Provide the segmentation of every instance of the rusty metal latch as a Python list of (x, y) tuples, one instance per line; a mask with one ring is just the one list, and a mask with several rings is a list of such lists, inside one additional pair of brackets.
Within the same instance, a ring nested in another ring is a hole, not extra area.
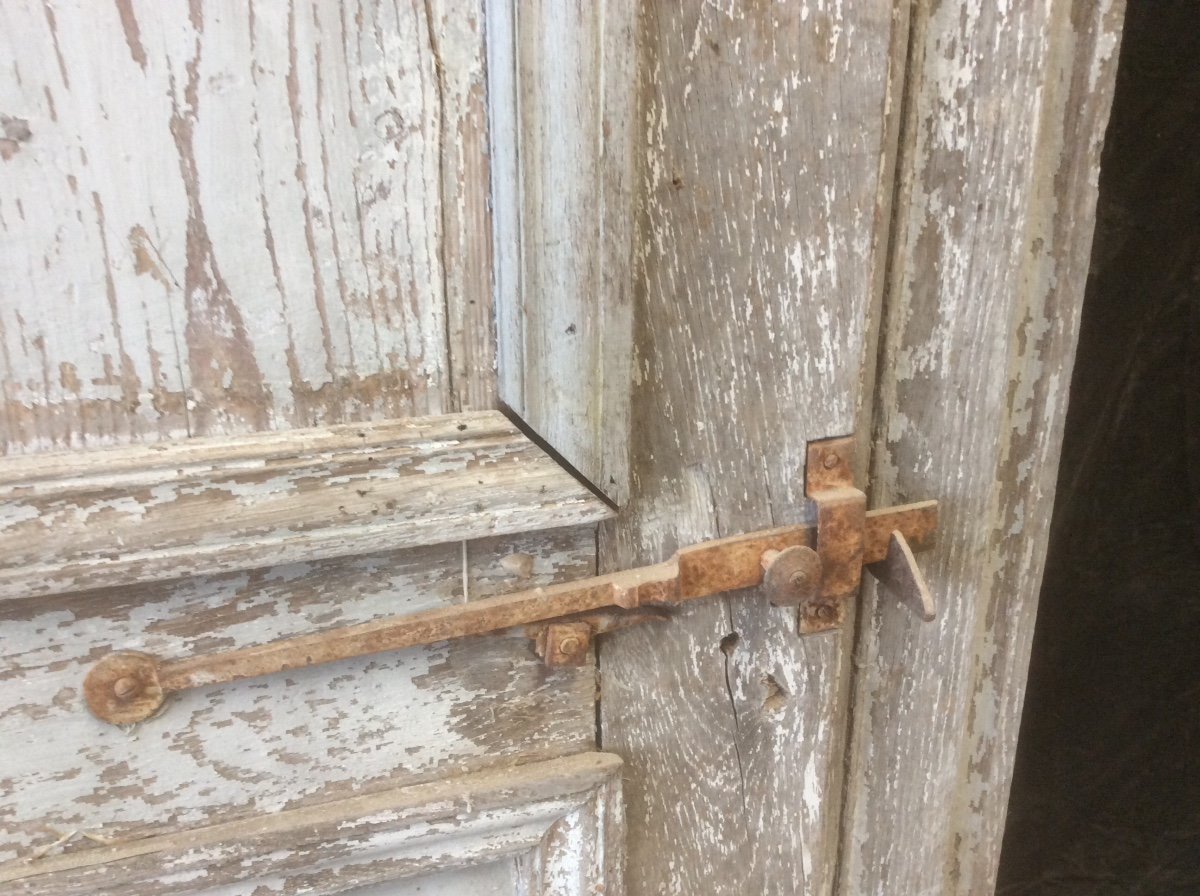
[(105, 655), (89, 672), (83, 685), (86, 702), (94, 716), (116, 725), (140, 722), (158, 713), (171, 693), (258, 677), (293, 669), (425, 644), (523, 627), (542, 659), (551, 667), (585, 663), (593, 637), (615, 629), (669, 618), (672, 608), (692, 600), (763, 584), (773, 606), (799, 606), (799, 631), (804, 634), (836, 629), (844, 621), (846, 604), (858, 591), (864, 566), (928, 621), (933, 618), (933, 603), (912, 554), (931, 546), (937, 522), (937, 501), (867, 511), (865, 494), (853, 485), (853, 441), (849, 437), (810, 442), (806, 467), (806, 493), (817, 507), (817, 525), (785, 527), (714, 540), (679, 550), (672, 559), (659, 564), (563, 584), (529, 590), (225, 652), (167, 661), (135, 650)]

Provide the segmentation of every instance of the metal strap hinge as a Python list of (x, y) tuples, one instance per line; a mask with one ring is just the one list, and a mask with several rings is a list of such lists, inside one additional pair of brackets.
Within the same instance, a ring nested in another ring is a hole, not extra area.
[(762, 584), (774, 606), (799, 606), (799, 632), (812, 633), (837, 628), (844, 620), (846, 603), (858, 591), (864, 566), (928, 621), (933, 618), (933, 604), (912, 552), (931, 547), (937, 522), (937, 501), (867, 511), (865, 494), (853, 485), (853, 441), (847, 437), (810, 443), (806, 467), (806, 493), (817, 507), (817, 525), (784, 527), (710, 541), (679, 550), (672, 559), (659, 564), (563, 584), (528, 590), (229, 651), (169, 661), (134, 650), (107, 654), (87, 674), (83, 691), (90, 711), (104, 721), (122, 725), (142, 721), (158, 713), (171, 693), (414, 646), (523, 627), (539, 654), (550, 667), (585, 663), (593, 637), (615, 629), (668, 618), (673, 607), (693, 600)]

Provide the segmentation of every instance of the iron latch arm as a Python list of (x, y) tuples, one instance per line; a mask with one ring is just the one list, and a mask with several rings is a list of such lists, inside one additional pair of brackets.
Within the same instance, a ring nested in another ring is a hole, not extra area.
[[(764, 584), (774, 605), (800, 605), (800, 632), (823, 631), (837, 626), (843, 617), (844, 602), (857, 590), (863, 565), (900, 585), (901, 593), (923, 590), (930, 619), (932, 605), (911, 554), (931, 546), (937, 523), (937, 501), (866, 511), (863, 493), (825, 476), (837, 468), (849, 471), (852, 459), (847, 453), (825, 467), (829, 451), (848, 450), (849, 440), (834, 440), (848, 448), (828, 448), (835, 442), (815, 443), (809, 454), (808, 492), (818, 506), (817, 526), (789, 526), (705, 542), (682, 550), (664, 563), (562, 584), (528, 590), (229, 651), (172, 660), (137, 651), (118, 651), (105, 656), (89, 671), (83, 686), (88, 709), (98, 718), (116, 724), (138, 723), (158, 713), (171, 693), (222, 684), (340, 660), (522, 627), (544, 660), (552, 667), (584, 663), (592, 638), (613, 629), (667, 618), (673, 608), (688, 601)], [(813, 453), (821, 444), (820, 467), (825, 473), (814, 488)]]

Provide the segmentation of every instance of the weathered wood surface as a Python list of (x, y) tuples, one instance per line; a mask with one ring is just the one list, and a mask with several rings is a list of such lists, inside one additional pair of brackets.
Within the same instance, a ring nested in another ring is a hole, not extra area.
[(611, 515), (609, 508), (494, 410), (461, 414), (226, 438), (190, 439), (174, 443), (6, 458), (0, 466), (0, 600), (207, 574), (593, 522)]
[(918, 3), (914, 25), (913, 66), (878, 390), (872, 486), (877, 502), (933, 493), (944, 503), (940, 548), (921, 563), (939, 603), (939, 621), (926, 627), (893, 601), (869, 593), (859, 629), (854, 725), (841, 879), (845, 893), (992, 893), (1021, 709), (1093, 223), (1099, 154), (1112, 93), (1123, 10), (1122, 0), (1089, 3), (1049, 0), (1012, 5), (1006, 10), (976, 0), (965, 4)]
[[(114, 644), (174, 657), (243, 646), (594, 573), (595, 537), (591, 526), (513, 537), (274, 567), (268, 570), (8, 603), (0, 615), (0, 768), (0, 860), (19, 862), (57, 839), (56, 831), (77, 830), (123, 841), (257, 816), (498, 764), (532, 761), (593, 748), (595, 668), (547, 670), (524, 637), (474, 639), (301, 670), (260, 682), (192, 691), (175, 698), (167, 714), (126, 730), (92, 719), (81, 702), (80, 685), (89, 666)], [(67, 848), (93, 846), (79, 836)]]
[[(343, 892), (341, 896), (468, 896), (513, 896), (515, 885), (515, 862), (507, 860), (498, 860), (487, 864), (430, 873), (411, 878), (354, 888)], [(242, 896), (242, 894), (221, 894), (221, 896)]]
[[(606, 875), (606, 852), (617, 832), (607, 828), (620, 801), (619, 756), (591, 752), (388, 790), (168, 835), (156, 836), (0, 868), (0, 881), (6, 892), (26, 896), (88, 896), (103, 891), (134, 890), (141, 896), (261, 892), (340, 892), (352, 886), (406, 878), (436, 869), (456, 868), (513, 856), (517, 879), (525, 877), (520, 868), (534, 864), (546, 886), (519, 886), (518, 893), (584, 896), (607, 883), (615, 885), (603, 892), (617, 894), (616, 880)], [(541, 876), (561, 861), (571, 872), (555, 880)]]
[(4, 385), (0, 440), (7, 453), (422, 415), (495, 405), (487, 111), (482, 0), (417, 0), (396, 4), (167, 3), (145, 0), (107, 4), (5, 0), (0, 15), (0, 115), (8, 122), (0, 163), (0, 377)]
[[(613, 569), (668, 556), (677, 546), (719, 535), (811, 519), (803, 492), (806, 440), (852, 433), (862, 393), (860, 378), (872, 346), (869, 335), (873, 256), (879, 237), (876, 208), (892, 30), (892, 3), (882, 0), (851, 4), (645, 4), (640, 24), (644, 156), (639, 197), (631, 500), (622, 517), (602, 529), (602, 566)], [(602, 745), (626, 757), (630, 893), (829, 894), (833, 886), (848, 657), (840, 634), (798, 638), (795, 611), (764, 608), (764, 598), (732, 596), (686, 609), (663, 631), (620, 631), (602, 645)]]
[[(515, 861), (515, 893), (520, 896), (625, 896), (627, 874), (637, 877), (637, 869), (626, 869), (626, 830), (621, 775), (623, 760), (609, 772), (608, 777), (594, 787), (585, 804), (578, 810), (556, 822), (545, 834), (537, 848), (517, 857)], [(597, 757), (613, 754), (597, 753)]]
[(501, 399), (601, 491), (618, 504), (627, 496), (632, 317), (633, 210), (637, 44), (635, 0), (596, 0), (586, 3), (564, 3), (559, 0), (493, 0), (489, 5), (489, 73), (495, 146), (493, 185), (496, 222), (496, 276)]
[[(483, 0), (418, 0), (392, 5), (182, 3), (1, 0), (0, 10), (0, 256), (0, 441), (8, 475), (43, 477), (54, 456), (25, 467), (17, 456), (86, 447), (62, 469), (73, 476), (88, 462), (109, 467), (65, 485), (76, 497), (116, 475), (143, 488), (128, 507), (110, 492), (84, 525), (60, 491), (52, 528), (31, 524), (12, 592), (25, 597), (0, 608), (0, 803), (0, 858), (18, 861), (57, 840), (56, 829), (82, 831), (60, 849), (94, 846), (84, 834), (126, 839), (173, 834), (497, 764), (533, 761), (594, 744), (594, 669), (546, 671), (521, 637), (443, 645), (290, 674), (281, 680), (189, 694), (161, 718), (128, 732), (102, 729), (80, 709), (79, 684), (86, 668), (113, 643), (177, 656), (228, 648), (595, 572), (594, 532), (579, 528), (497, 542), (452, 543), (481, 534), (579, 522), (573, 482), (513, 444), (470, 460), (448, 447), (428, 461), (438, 468), (396, 506), (425, 533), (372, 530), (376, 503), (394, 499), (375, 480), (396, 470), (328, 445), (344, 432), (283, 434), (276, 446), (325, 439), (317, 483), (298, 459), (241, 458), (208, 489), (201, 441), (118, 461), (91, 448), (457, 413), (496, 405), (490, 106)], [(629, 151), (628, 109), (617, 86), (634, 56), (613, 2), (603, 15), (578, 9), (581, 46), (629, 54), (589, 68), (564, 94), (552, 93), (560, 81), (526, 82), (523, 95), (568, 149), (560, 164), (585, 166), (590, 179), (570, 191), (571, 240), (588, 247), (577, 271), (571, 245), (531, 244), (522, 263), (553, 271), (536, 282), (579, 289), (572, 300), (584, 309), (628, 275), (628, 168), (610, 167), (606, 156)], [(85, 579), (60, 562), (72, 550), (106, 568), (103, 543), (114, 536), (153, 562), (127, 564), (123, 579)], [(511, 876), (530, 892), (554, 891), (566, 858), (514, 864)], [(604, 381), (605, 451), (620, 444), (620, 377)], [(236, 493), (258, 463), (275, 469), (266, 504)], [(161, 574), (195, 578), (55, 596), (49, 593)], [(336, 525), (294, 540), (279, 530), (304, 527), (308, 506)], [(578, 205), (592, 206), (600, 180), (614, 202), (589, 225)], [(545, 200), (563, 206), (566, 170), (547, 172)], [(461, 502), (427, 484), (458, 469)], [(584, 328), (589, 347), (622, 329), (606, 316), (603, 330)], [(573, 74), (578, 62), (562, 54), (551, 74)], [(182, 503), (160, 503), (164, 491), (194, 489)], [(429, 539), (440, 546), (363, 555)], [(475, 470), (514, 478), (480, 487)], [(191, 456), (184, 470), (145, 462)], [(583, 106), (609, 94), (602, 119)], [(343, 507), (356, 519), (347, 537)]]

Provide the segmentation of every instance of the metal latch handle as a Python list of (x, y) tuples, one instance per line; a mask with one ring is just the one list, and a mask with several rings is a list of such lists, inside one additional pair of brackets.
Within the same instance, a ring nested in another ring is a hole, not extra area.
[[(855, 547), (849, 550), (835, 541), (843, 536), (840, 523), (831, 528), (820, 497), (814, 497), (818, 505), (818, 525), (785, 527), (710, 541), (680, 550), (672, 559), (660, 564), (552, 586), (538, 588), (229, 651), (167, 661), (143, 652), (119, 651), (102, 658), (87, 674), (83, 691), (89, 709), (98, 718), (116, 724), (138, 723), (156, 714), (171, 693), (409, 647), (523, 627), (550, 666), (583, 663), (593, 637), (613, 629), (667, 618), (672, 608), (696, 599), (765, 583), (773, 604), (801, 604), (801, 631), (822, 631), (837, 625), (851, 579), (856, 590), (863, 563), (890, 576), (894, 561), (931, 546), (938, 518), (936, 500), (860, 513), (853, 518), (862, 522), (850, 535)], [(786, 570), (797, 550), (816, 556), (816, 567), (804, 553), (810, 579), (820, 579), (815, 588)], [(842, 564), (856, 562), (859, 570), (850, 574)]]

